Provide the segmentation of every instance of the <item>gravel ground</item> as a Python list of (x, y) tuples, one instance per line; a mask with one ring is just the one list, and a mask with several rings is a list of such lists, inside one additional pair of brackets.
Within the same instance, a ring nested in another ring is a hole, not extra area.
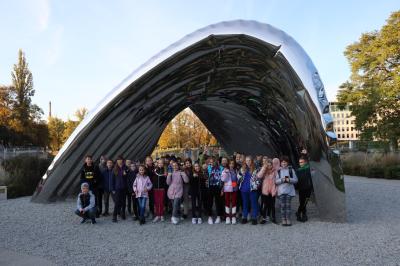
[(348, 223), (344, 224), (322, 222), (312, 214), (308, 223), (295, 223), (291, 228), (272, 224), (260, 225), (192, 225), (188, 220), (177, 226), (168, 223), (139, 225), (129, 220), (123, 221), (113, 224), (110, 217), (98, 219), (98, 225), (79, 224), (79, 218), (72, 214), (75, 204), (71, 201), (43, 205), (31, 203), (28, 197), (0, 202), (0, 247), (11, 251), (43, 258), (59, 265), (76, 265), (80, 264), (93, 265), (179, 264), (204, 265), (208, 264), (239, 265), (247, 264), (254, 265), (276, 264), (339, 265), (400, 265), (400, 181), (370, 179), (355, 177), (346, 177), (345, 181), (347, 193)]

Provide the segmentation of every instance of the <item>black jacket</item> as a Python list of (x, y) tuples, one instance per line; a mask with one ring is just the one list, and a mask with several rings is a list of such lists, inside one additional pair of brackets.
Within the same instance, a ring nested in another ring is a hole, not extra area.
[(132, 194), (134, 192), (133, 189), (133, 184), (136, 178), (136, 176), (138, 172), (138, 171), (136, 168), (133, 172), (130, 168), (127, 172), (127, 186), (128, 192)]
[(300, 168), (296, 171), (297, 179), (298, 177), (298, 182), (296, 185), (296, 186), (298, 190), (303, 190), (312, 189), (313, 187), (312, 181), (311, 172), (309, 167), (305, 168)]
[(98, 166), (93, 164), (89, 166), (85, 163), (81, 171), (80, 178), (80, 184), (85, 183), (85, 182), (89, 184), (89, 189), (93, 191), (95, 189), (102, 188), (102, 179)]
[(153, 188), (154, 189), (165, 189), (167, 185), (166, 182), (167, 175), (167, 171), (165, 168), (161, 168), (157, 167), (154, 170), (154, 180), (152, 180)]

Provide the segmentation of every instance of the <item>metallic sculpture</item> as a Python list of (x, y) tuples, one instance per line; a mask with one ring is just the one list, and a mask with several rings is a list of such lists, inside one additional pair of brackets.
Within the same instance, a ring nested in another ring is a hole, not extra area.
[(238, 20), (211, 25), (188, 35), (159, 53), (134, 72), (107, 95), (88, 115), (69, 138), (50, 166), (32, 200), (36, 202), (47, 202), (65, 198), (76, 193), (79, 182), (78, 174), (85, 154), (91, 154), (96, 158), (103, 154), (113, 158), (120, 154), (133, 159), (141, 159), (152, 151), (165, 127), (179, 112), (188, 107), (198, 116), (229, 153), (235, 151), (247, 154), (262, 154), (272, 156), (287, 154), (296, 162), (301, 146), (307, 146), (309, 150), (318, 210), (322, 219), (333, 221), (345, 221), (346, 214), (343, 179), (338, 156), (329, 147), (336, 142), (336, 136), (332, 129), (333, 122), (322, 82), (314, 65), (303, 49), (287, 34), (269, 25), (251, 21)]

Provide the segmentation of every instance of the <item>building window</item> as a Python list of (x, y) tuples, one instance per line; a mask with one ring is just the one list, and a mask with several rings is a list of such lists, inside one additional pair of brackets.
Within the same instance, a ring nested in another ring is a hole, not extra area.
[(347, 138), (349, 138), (349, 134), (347, 134)]
[(341, 134), (338, 134), (338, 138), (341, 138)]

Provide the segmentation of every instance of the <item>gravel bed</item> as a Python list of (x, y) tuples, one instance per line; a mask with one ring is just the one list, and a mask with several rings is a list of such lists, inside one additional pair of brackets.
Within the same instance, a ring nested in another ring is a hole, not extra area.
[[(154, 224), (150, 223), (141, 226), (129, 219), (113, 224), (110, 217), (97, 219), (98, 225), (80, 224), (80, 219), (72, 213), (76, 202), (70, 201), (48, 204), (39, 204), (31, 203), (29, 198), (22, 198), (0, 202), (0, 248), (24, 254), (40, 257), (59, 265), (130, 265), (145, 264), (222, 265), (263, 265), (267, 264), (278, 265), (286, 264), (293, 265), (400, 265), (400, 181), (368, 179), (359, 177), (345, 177), (348, 223), (341, 224), (337, 223), (322, 222), (312, 213), (308, 223), (295, 223), (291, 228), (272, 224), (260, 225), (209, 225), (205, 223), (201, 225), (192, 225), (189, 219), (176, 226), (167, 222)], [(298, 208), (296, 201), (292, 209)]]

